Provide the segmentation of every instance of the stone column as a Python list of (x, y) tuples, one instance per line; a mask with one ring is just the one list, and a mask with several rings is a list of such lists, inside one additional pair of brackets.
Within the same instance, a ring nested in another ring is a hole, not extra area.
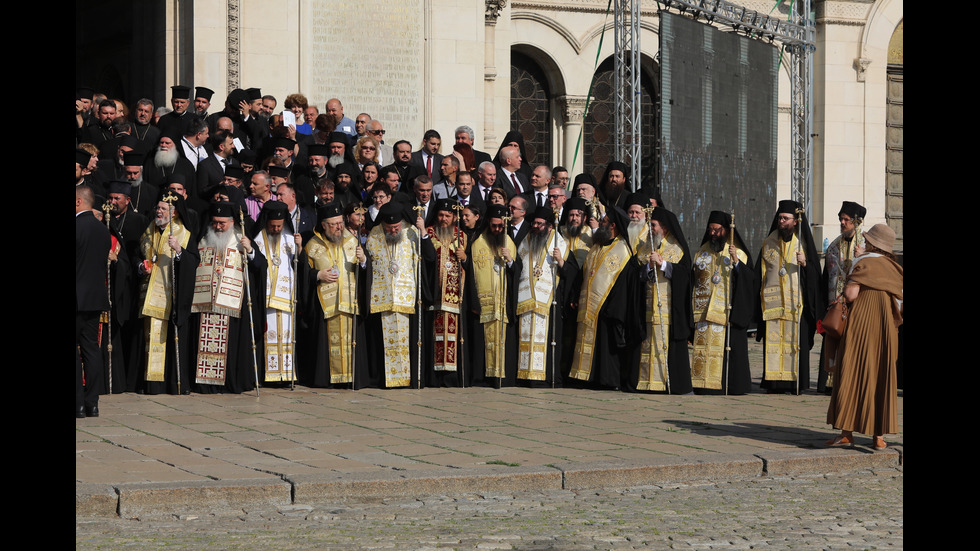
[(483, 138), (484, 150), (497, 143), (494, 125), (495, 81), (497, 76), (495, 64), (495, 26), (501, 11), (506, 5), (506, 0), (485, 0), (485, 71), (484, 96), (485, 106), (484, 111)]
[(561, 110), (564, 122), (562, 130), (564, 140), (563, 165), (568, 169), (570, 174), (574, 175), (582, 171), (584, 153), (584, 143), (585, 139), (583, 135), (583, 144), (579, 146), (578, 156), (575, 160), (576, 144), (583, 126), (587, 96), (579, 96), (565, 95), (557, 98), (558, 105)]

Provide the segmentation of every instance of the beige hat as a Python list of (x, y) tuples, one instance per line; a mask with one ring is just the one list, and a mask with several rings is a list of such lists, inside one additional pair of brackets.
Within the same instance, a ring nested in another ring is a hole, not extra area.
[(895, 232), (888, 225), (879, 223), (875, 225), (863, 234), (866, 241), (881, 250), (888, 252), (893, 252), (894, 244), (896, 236)]

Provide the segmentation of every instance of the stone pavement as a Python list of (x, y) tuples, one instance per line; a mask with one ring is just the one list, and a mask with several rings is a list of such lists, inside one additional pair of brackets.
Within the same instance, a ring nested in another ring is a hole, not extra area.
[[(632, 488), (693, 482), (713, 482), (901, 468), (903, 433), (889, 437), (889, 449), (874, 453), (866, 436), (852, 449), (823, 449), (820, 445), (834, 434), (824, 422), (829, 397), (821, 395), (670, 396), (567, 389), (491, 388), (362, 390), (357, 392), (299, 387), (295, 390), (262, 388), (261, 394), (231, 395), (151, 396), (127, 394), (102, 397), (101, 417), (76, 420), (76, 518), (129, 518), (162, 515), (215, 514), (258, 508), (316, 505), (341, 500), (483, 493), (542, 492)], [(901, 431), (903, 397), (898, 400)]]

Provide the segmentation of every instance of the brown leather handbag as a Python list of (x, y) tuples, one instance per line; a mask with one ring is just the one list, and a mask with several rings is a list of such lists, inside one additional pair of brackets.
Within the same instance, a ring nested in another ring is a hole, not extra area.
[(822, 321), (822, 325), (826, 335), (836, 339), (840, 339), (845, 329), (848, 315), (846, 302), (842, 299), (838, 299), (830, 305)]

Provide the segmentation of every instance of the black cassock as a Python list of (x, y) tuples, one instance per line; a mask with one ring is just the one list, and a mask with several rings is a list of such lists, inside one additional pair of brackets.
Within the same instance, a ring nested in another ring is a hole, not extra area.
[[(598, 313), (590, 377), (587, 386), (606, 389), (627, 387), (632, 375), (630, 368), (634, 358), (638, 355), (640, 345), (645, 337), (645, 325), (643, 321), (643, 315), (645, 304), (645, 290), (641, 275), (641, 268), (634, 254), (622, 270)], [(569, 383), (582, 386), (584, 382), (568, 379)]]

